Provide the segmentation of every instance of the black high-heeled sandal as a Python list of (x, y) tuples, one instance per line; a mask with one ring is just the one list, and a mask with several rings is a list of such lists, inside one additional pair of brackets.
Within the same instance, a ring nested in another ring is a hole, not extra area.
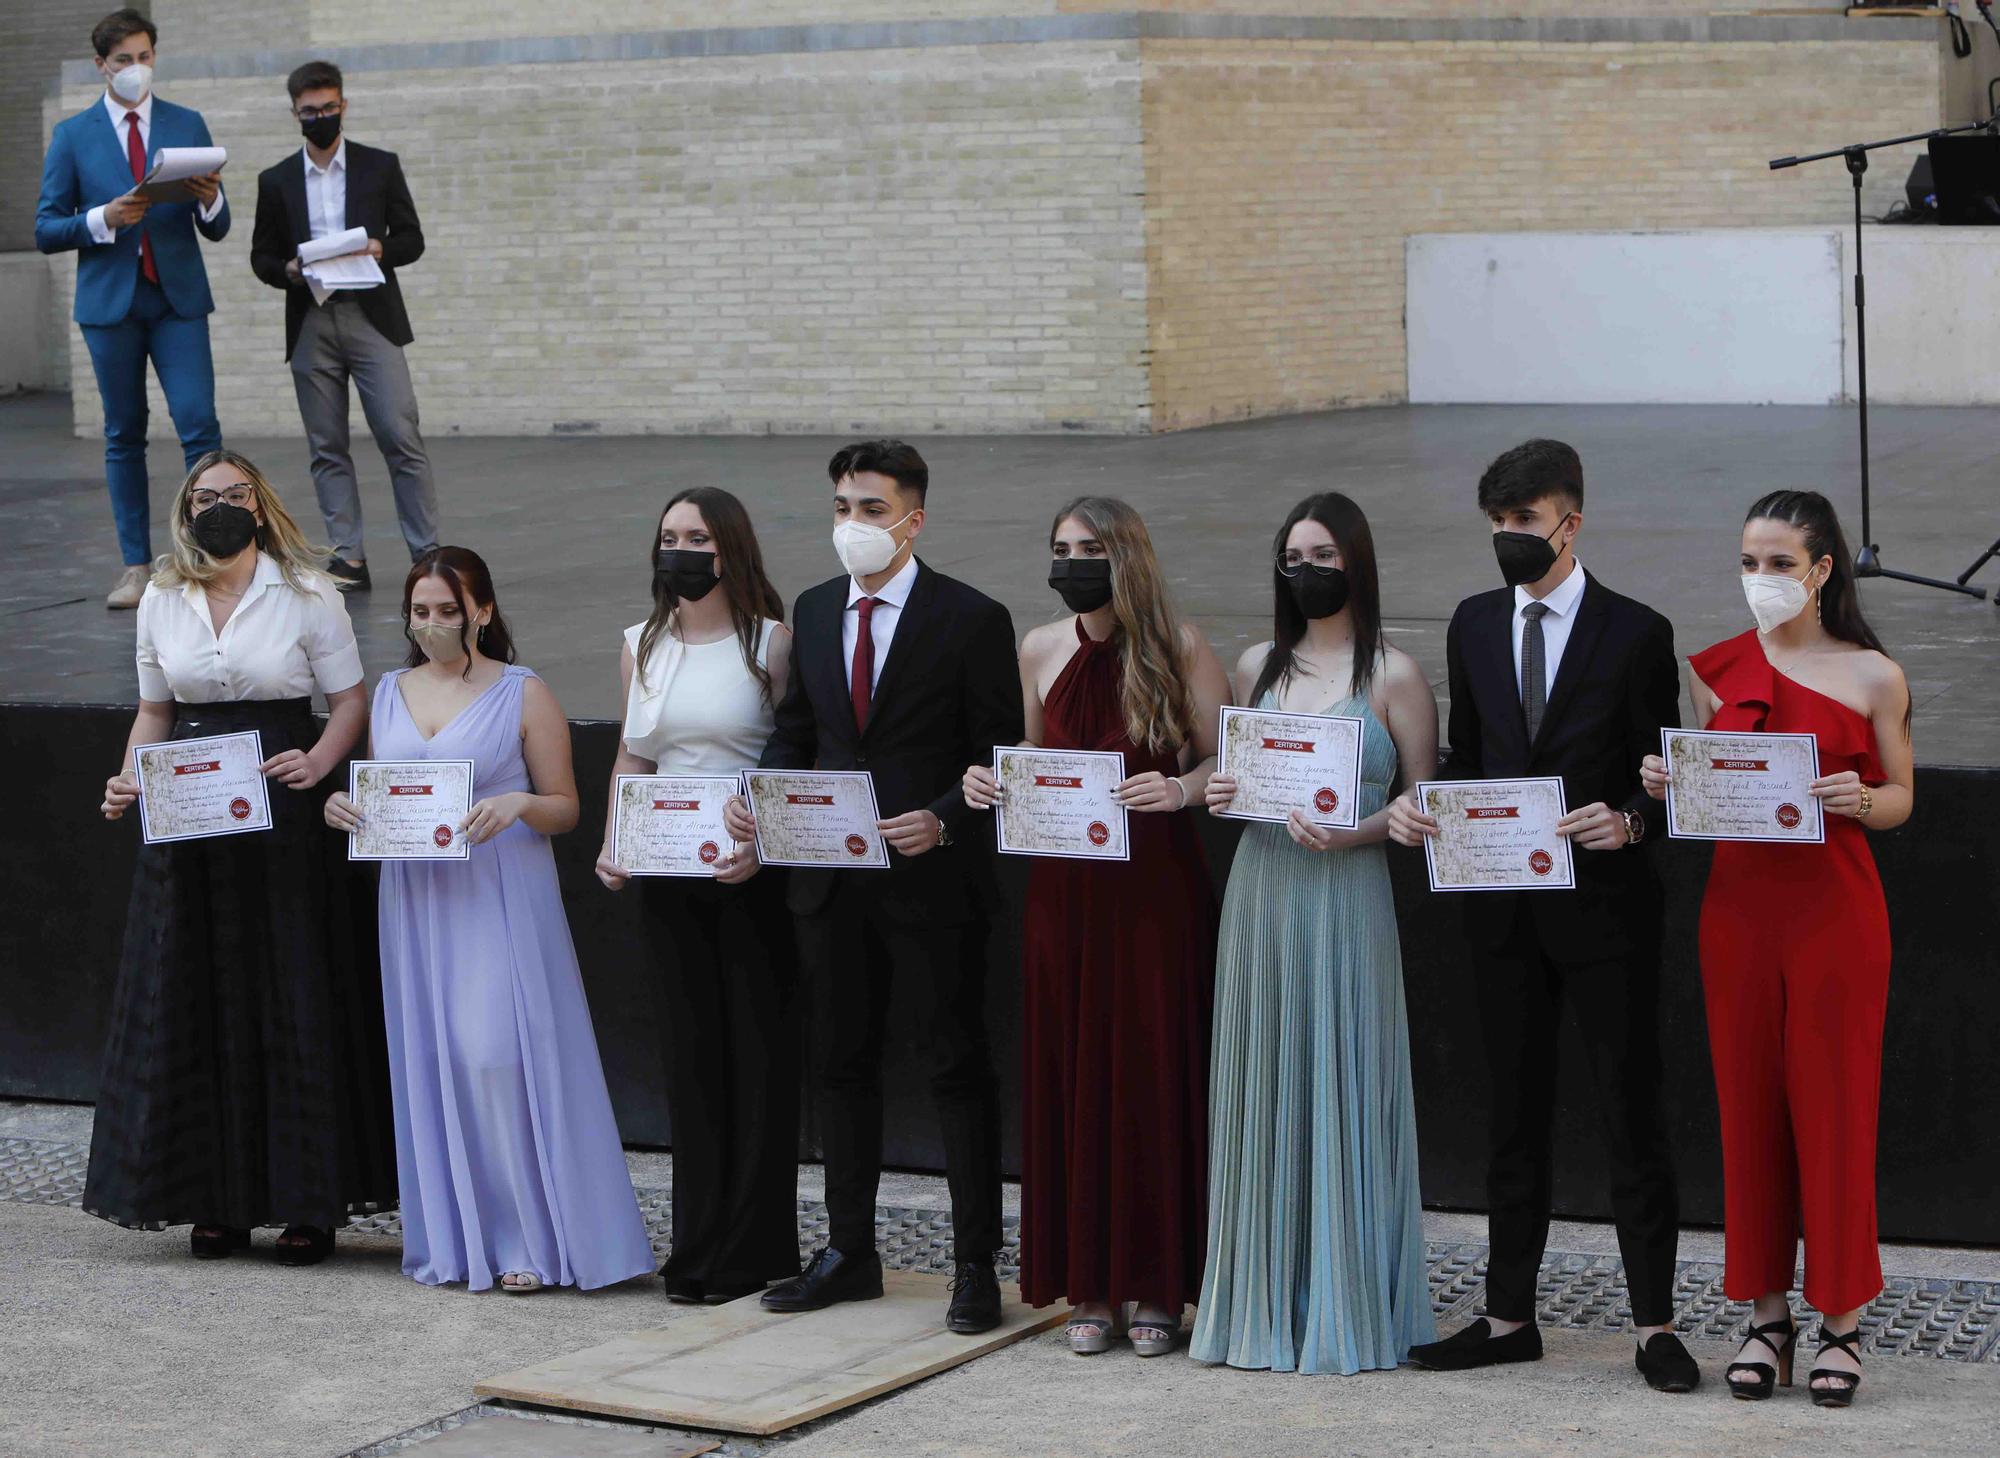
[(250, 1244), (250, 1231), (244, 1228), (198, 1225), (190, 1230), (190, 1254), (197, 1259), (217, 1259), (224, 1258), (239, 1250), (247, 1249)]
[[(1784, 1320), (1751, 1326), (1745, 1340), (1745, 1347), (1752, 1341), (1760, 1342), (1773, 1352), (1773, 1364), (1741, 1360), (1731, 1363), (1725, 1370), (1725, 1382), (1735, 1397), (1744, 1400), (1765, 1400), (1772, 1396), (1775, 1385), (1792, 1387), (1795, 1350), (1799, 1329), (1789, 1314)], [(1735, 1378), (1740, 1371), (1757, 1374), (1755, 1380), (1738, 1382)], [(1782, 1336), (1782, 1343), (1774, 1342), (1772, 1336)]]
[[(1809, 1374), (1809, 1390), (1816, 1407), (1845, 1408), (1850, 1406), (1861, 1382), (1860, 1374), (1816, 1365)], [(1844, 1334), (1831, 1333), (1823, 1323), (1818, 1335), (1821, 1357), (1830, 1349), (1843, 1349), (1859, 1364), (1861, 1359), (1858, 1347), (1861, 1336), (1860, 1328)], [(1817, 1385), (1823, 1381), (1828, 1384), (1825, 1388)]]
[(308, 1266), (322, 1262), (333, 1251), (334, 1233), (328, 1228), (304, 1225), (291, 1225), (279, 1236), (276, 1248), (278, 1262), (291, 1266)]

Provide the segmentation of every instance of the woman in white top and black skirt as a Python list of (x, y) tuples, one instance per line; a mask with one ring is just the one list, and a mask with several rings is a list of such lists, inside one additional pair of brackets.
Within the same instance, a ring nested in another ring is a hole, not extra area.
[[(367, 723), (362, 670), (347, 609), (276, 493), (248, 459), (222, 449), (195, 462), (170, 509), (171, 555), (161, 561), (137, 609), (136, 648), (140, 700), (121, 771), (107, 782), (101, 813), (116, 821), (138, 801), (134, 746), (254, 730), (260, 735), (273, 825), (266, 831), (154, 844), (141, 848), (112, 1005), (83, 1205), (90, 1214), (139, 1230), (191, 1223), (191, 1253), (214, 1258), (248, 1246), (251, 1227), (284, 1223), (277, 1258), (301, 1266), (323, 1259), (348, 1214), (394, 1204), (395, 1173), (376, 947), (349, 867), (318, 826), (328, 778), (347, 757)], [(323, 728), (312, 713), (312, 692), (324, 693), (330, 715)]]
[[(797, 967), (782, 871), (760, 870), (752, 845), (737, 845), (717, 863), (712, 881), (664, 876), (641, 877), (645, 916), (658, 962), (674, 1164), (671, 1254), (661, 1271), (671, 1300), (719, 1304), (798, 1273), (796, 1186), (799, 1041), (792, 1009)], [(659, 521), (653, 552), (653, 609), (647, 620), (626, 630), (622, 665), (627, 709), (613, 777), (620, 774), (731, 775), (757, 764), (786, 685), (791, 638), (747, 513), (737, 497), (719, 488), (693, 488), (671, 498)], [(608, 827), (597, 870), (606, 887), (619, 891), (629, 875), (612, 861)]]

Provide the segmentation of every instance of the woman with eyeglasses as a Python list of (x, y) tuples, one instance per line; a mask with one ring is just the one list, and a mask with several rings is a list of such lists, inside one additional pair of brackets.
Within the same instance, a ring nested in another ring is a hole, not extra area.
[[(170, 508), (171, 553), (159, 562), (136, 611), (139, 702), (121, 770), (107, 781), (100, 811), (118, 821), (140, 798), (133, 749), (151, 743), (254, 731), (260, 736), (272, 823), (268, 830), (142, 846), (112, 1004), (83, 1204), (88, 1213), (136, 1229), (191, 1224), (191, 1254), (214, 1259), (248, 1247), (252, 1227), (282, 1223), (277, 1259), (298, 1266), (323, 1260), (349, 1214), (394, 1204), (396, 1189), (378, 974), (349, 867), (318, 826), (326, 782), (348, 756), (367, 723), (361, 666), (346, 607), (276, 492), (248, 459), (223, 449), (195, 461)], [(329, 715), (323, 728), (311, 710), (314, 691), (324, 694)]]
[[(1266, 710), (1359, 717), (1363, 722), (1359, 824), (1352, 830), (1326, 828), (1297, 809), (1285, 824), (1248, 824), (1239, 843), (1226, 888), (1218, 950), (1211, 1093), (1211, 1172), (1206, 1272), (1190, 1355), (1203, 1362), (1277, 1371), (1349, 1374), (1398, 1366), (1414, 1343), (1435, 1339), (1419, 1199), (1416, 1138), (1399, 940), (1386, 858), (1387, 804), (1397, 778), (1420, 779), (1437, 761), (1436, 701), (1416, 663), (1383, 640), (1373, 539), (1359, 506), (1339, 493), (1321, 493), (1295, 505), (1275, 537), (1274, 639), (1247, 650), (1236, 669), (1237, 703)], [(1238, 784), (1219, 773), (1207, 783), (1209, 810), (1227, 811)]]
[[(1146, 526), (1134, 508), (1111, 497), (1082, 497), (1059, 510), (1050, 530), (1051, 585), (1069, 612), (1027, 634), (1019, 653), (1027, 745), (1122, 753), (1127, 776), (1115, 789), (1127, 812), (1127, 862), (1039, 858), (1032, 862), (1023, 931), (1023, 1149), (1021, 1289), (1030, 1306), (1071, 1301), (1066, 1337), (1078, 1355), (1103, 1352), (1121, 1329), (1138, 1356), (1165, 1355), (1177, 1344), (1184, 1308), (1200, 1287), (1207, 1175), (1205, 1082), (1215, 926), (1213, 885), (1190, 816), (1214, 763), (1227, 678), (1204, 637), (1175, 611)], [(988, 764), (974, 764), (962, 778), (968, 806), (990, 809), (1005, 795)]]

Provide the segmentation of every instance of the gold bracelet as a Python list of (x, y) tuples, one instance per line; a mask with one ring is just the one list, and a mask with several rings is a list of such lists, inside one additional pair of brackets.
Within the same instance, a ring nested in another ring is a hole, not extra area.
[(1855, 816), (1856, 820), (1865, 820), (1872, 812), (1873, 801), (1871, 788), (1863, 784), (1860, 788), (1860, 807)]

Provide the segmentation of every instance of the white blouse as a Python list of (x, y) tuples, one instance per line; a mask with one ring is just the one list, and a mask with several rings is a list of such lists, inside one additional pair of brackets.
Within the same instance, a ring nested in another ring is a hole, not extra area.
[[(773, 709), (763, 701), (761, 686), (745, 665), (741, 646), (734, 634), (711, 643), (688, 645), (666, 632), (653, 647), (650, 664), (638, 661), (643, 622), (627, 629), (624, 636), (635, 665), (623, 726), (624, 745), (634, 756), (655, 762), (659, 774), (726, 775), (757, 765), (774, 726)], [(775, 622), (762, 623), (756, 652), (760, 667), (766, 664)]]
[(140, 696), (150, 702), (204, 703), (309, 697), (315, 688), (328, 695), (360, 684), (364, 673), (347, 608), (330, 580), (315, 575), (304, 592), (289, 585), (274, 559), (260, 552), (250, 586), (218, 636), (213, 629), (204, 592), (196, 583), (165, 589), (149, 583), (137, 611), (136, 659)]

